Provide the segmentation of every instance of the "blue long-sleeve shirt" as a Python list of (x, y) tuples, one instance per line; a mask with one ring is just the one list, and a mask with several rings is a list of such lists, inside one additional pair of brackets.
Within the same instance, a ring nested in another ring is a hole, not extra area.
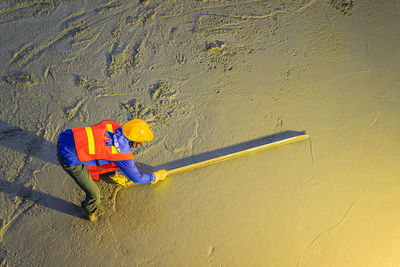
[[(64, 163), (70, 166), (75, 166), (83, 164), (86, 165), (97, 165), (95, 160), (84, 162), (79, 161), (77, 155), (73, 133), (71, 129), (69, 129), (60, 134), (58, 144), (58, 148), (59, 152), (63, 159)], [(115, 163), (125, 175), (127, 177), (135, 183), (149, 183), (155, 180), (154, 174), (148, 174), (140, 172), (135, 165), (134, 160), (130, 159), (131, 160), (111, 161), (103, 160), (99, 160), (99, 164)]]

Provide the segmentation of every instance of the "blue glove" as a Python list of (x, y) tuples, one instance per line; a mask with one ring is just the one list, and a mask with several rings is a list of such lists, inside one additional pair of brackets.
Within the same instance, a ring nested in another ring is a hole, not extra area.
[(106, 145), (109, 146), (114, 146), (117, 150), (119, 152), (126, 153), (131, 152), (131, 148), (129, 144), (130, 141), (123, 135), (122, 130), (121, 128), (117, 128), (114, 134), (108, 131), (106, 132), (105, 136), (110, 138), (112, 140), (106, 140)]

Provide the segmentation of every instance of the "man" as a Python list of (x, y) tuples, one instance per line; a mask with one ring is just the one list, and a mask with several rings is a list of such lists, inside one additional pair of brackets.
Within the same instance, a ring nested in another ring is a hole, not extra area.
[(100, 202), (100, 191), (94, 180), (98, 180), (100, 173), (114, 172), (119, 169), (131, 180), (135, 183), (155, 183), (166, 178), (167, 171), (161, 170), (151, 174), (142, 173), (135, 166), (131, 149), (141, 145), (145, 141), (149, 141), (153, 140), (153, 134), (149, 126), (145, 121), (139, 119), (135, 119), (128, 122), (121, 127), (118, 123), (110, 120), (104, 121), (96, 125), (87, 127), (68, 129), (60, 134), (58, 142), (58, 156), (60, 163), (63, 168), (86, 193), (86, 198), (81, 204), (84, 211), (84, 217), (91, 221), (96, 221), (97, 217), (97, 209)]

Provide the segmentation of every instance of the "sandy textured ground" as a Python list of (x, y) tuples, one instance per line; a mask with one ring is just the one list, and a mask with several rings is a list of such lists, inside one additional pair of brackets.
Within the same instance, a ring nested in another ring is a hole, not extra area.
[[(104, 1), (21, 0), (0, 2), (0, 104), (0, 266), (368, 266), (399, 266), (400, 206), (400, 1), (319, 0), (267, 1), (246, 0)], [(171, 167), (171, 162), (206, 152), (284, 131), (306, 131), (312, 139), (169, 177), (158, 185), (144, 185), (122, 190), (105, 178), (99, 182), (102, 192), (101, 217), (95, 225), (80, 218), (80, 203), (83, 193), (57, 163), (55, 146), (59, 133), (68, 128), (91, 125), (105, 119), (113, 119), (121, 123), (136, 117), (149, 121), (155, 133), (155, 140), (135, 152), (140, 167), (146, 171)]]

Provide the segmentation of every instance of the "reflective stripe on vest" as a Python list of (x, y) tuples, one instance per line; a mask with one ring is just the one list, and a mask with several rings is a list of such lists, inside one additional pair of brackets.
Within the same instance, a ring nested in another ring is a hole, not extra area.
[(89, 154), (91, 155), (95, 155), (95, 146), (93, 133), (91, 127), (85, 127), (86, 133), (87, 133), (88, 143)]
[[(107, 130), (112, 133), (114, 133), (114, 131), (111, 124), (106, 124)], [(117, 149), (113, 146), (111, 147), (112, 149), (112, 154), (114, 154), (118, 153)]]

